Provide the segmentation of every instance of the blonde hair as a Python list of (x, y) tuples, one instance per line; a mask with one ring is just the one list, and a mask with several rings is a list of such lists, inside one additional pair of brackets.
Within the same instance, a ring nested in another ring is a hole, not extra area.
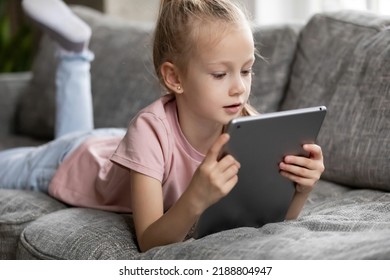
[[(174, 64), (184, 73), (186, 72), (186, 66), (190, 57), (194, 52), (197, 47), (197, 37), (204, 22), (213, 22), (217, 20), (227, 24), (238, 24), (246, 21), (249, 28), (250, 24), (247, 15), (235, 4), (228, 0), (161, 0), (159, 14), (154, 34), (153, 49), (153, 61), (156, 74), (161, 84), (166, 88), (161, 72), (161, 67), (164, 62), (170, 62)], [(248, 104), (248, 108), (244, 108), (242, 115), (251, 115), (257, 111)]]

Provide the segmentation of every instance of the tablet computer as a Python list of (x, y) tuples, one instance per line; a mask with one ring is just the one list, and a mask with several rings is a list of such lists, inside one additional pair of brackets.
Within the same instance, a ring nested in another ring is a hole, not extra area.
[(279, 164), (286, 155), (298, 155), (309, 156), (302, 148), (302, 144), (315, 143), (327, 110), (325, 106), (307, 108), (264, 114), (258, 116), (240, 117), (233, 120), (226, 126), (226, 132), (230, 135), (230, 139), (224, 148), (224, 153), (232, 154), (241, 165), (238, 175), (238, 183), (229, 194), (204, 211), (197, 222), (194, 237), (199, 238), (212, 233), (233, 228), (246, 226), (253, 227), (259, 227), (267, 223), (278, 222), (284, 220), (295, 190), (295, 186), (293, 182), (279, 174)]

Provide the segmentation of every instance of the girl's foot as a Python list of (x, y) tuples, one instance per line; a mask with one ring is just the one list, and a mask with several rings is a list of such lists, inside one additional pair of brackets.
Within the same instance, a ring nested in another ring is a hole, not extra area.
[(23, 0), (22, 6), (26, 14), (45, 31), (64, 49), (71, 52), (81, 52), (88, 47), (88, 45), (91, 35), (91, 29), (87, 24), (74, 14), (64, 2), (60, 0)]

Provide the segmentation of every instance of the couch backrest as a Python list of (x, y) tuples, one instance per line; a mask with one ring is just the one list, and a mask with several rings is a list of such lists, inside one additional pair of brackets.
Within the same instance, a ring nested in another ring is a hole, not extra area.
[[(75, 6), (73, 10), (91, 26), (93, 33), (90, 44), (90, 48), (95, 54), (95, 59), (92, 63), (91, 69), (95, 127), (126, 127), (130, 119), (142, 108), (150, 103), (162, 94), (152, 66), (151, 49), (153, 23), (143, 24), (122, 20), (105, 15), (85, 7)], [(253, 79), (252, 94), (252, 103), (260, 112), (275, 111), (283, 97), (290, 70), (290, 64), (293, 58), (297, 36), (297, 29), (287, 26), (276, 26), (271, 28), (254, 28), (255, 39), (261, 54), (266, 60), (258, 58), (254, 67), (255, 75)], [(33, 66), (33, 79), (30, 88), (22, 98), (18, 114), (18, 127), (20, 133), (36, 137), (49, 139), (53, 137), (55, 88), (54, 84), (56, 64), (55, 53), (55, 46), (49, 38), (44, 35)]]
[(252, 81), (252, 86), (250, 100), (251, 103), (260, 113), (273, 112), (278, 110), (284, 97), (290, 76), (291, 69), (294, 58), (295, 52), (300, 26), (286, 25), (276, 25), (274, 26), (254, 26), (253, 31), (256, 47), (261, 57), (257, 57), (256, 61), (253, 67), (254, 75)]
[(301, 32), (286, 98), (281, 109), (286, 109), (320, 105), (328, 106), (328, 113), (319, 136), (318, 141), (324, 151), (326, 170), (323, 177), (336, 182), (352, 186), (377, 188), (390, 190), (390, 30), (390, 18), (380, 17), (359, 12), (348, 11), (329, 14), (315, 15)]

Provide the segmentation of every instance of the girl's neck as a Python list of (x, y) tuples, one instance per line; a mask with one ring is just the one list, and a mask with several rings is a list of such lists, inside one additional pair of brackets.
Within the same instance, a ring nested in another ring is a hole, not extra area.
[(202, 120), (190, 117), (185, 113), (181, 113), (179, 108), (177, 108), (178, 118), (179, 124), (183, 134), (186, 138), (186, 140), (190, 143), (192, 147), (200, 153), (205, 155), (221, 133), (223, 129), (223, 125), (214, 122), (214, 123), (204, 120)]

